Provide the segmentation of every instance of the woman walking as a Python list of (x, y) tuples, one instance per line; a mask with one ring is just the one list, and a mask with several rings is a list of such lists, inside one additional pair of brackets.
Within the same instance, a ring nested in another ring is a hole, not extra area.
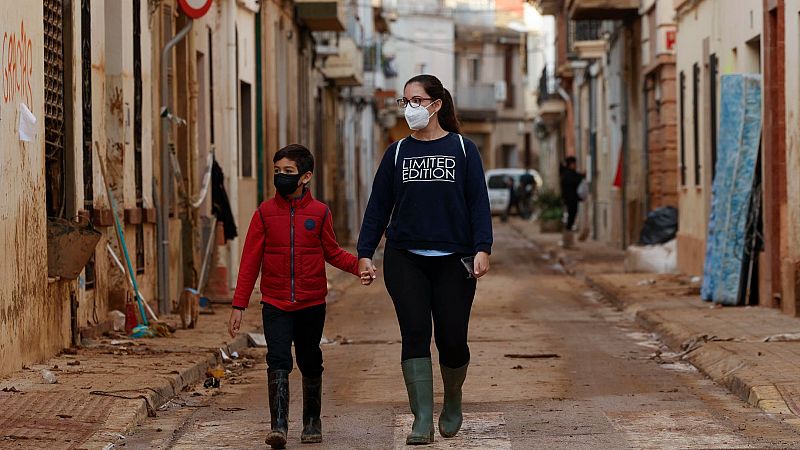
[[(470, 359), (467, 341), (469, 317), (476, 288), (476, 279), (488, 273), (492, 239), (491, 215), (483, 168), (479, 152), (475, 144), (461, 136), (452, 96), (435, 76), (422, 75), (409, 79), (398, 102), (413, 133), (388, 148), (378, 169), (358, 240), (359, 270), (363, 276), (376, 278), (372, 257), (382, 237), (386, 232), (385, 283), (394, 305), (402, 335), (402, 370), (414, 419), (412, 430), (405, 442), (410, 445), (431, 444), (434, 440), (433, 409), (433, 381), (430, 345), (432, 332), (439, 352), (439, 363), (444, 383), (444, 404), (438, 421), (440, 434), (445, 437), (456, 436), (462, 424), (462, 388)], [(473, 256), (472, 275), (461, 259)]]

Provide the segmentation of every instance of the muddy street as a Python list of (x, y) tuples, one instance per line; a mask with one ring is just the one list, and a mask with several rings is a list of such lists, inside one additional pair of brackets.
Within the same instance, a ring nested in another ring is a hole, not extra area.
[[(496, 222), (491, 274), (480, 280), (470, 326), (471, 367), (464, 389), (465, 425), (456, 439), (437, 438), (432, 448), (463, 449), (618, 448), (800, 448), (800, 433), (762, 412), (747, 405), (682, 361), (583, 283), (570, 275), (513, 227)], [(323, 444), (301, 446), (310, 449), (405, 449), (404, 440), (411, 418), (400, 368), (399, 330), (389, 296), (380, 282), (366, 289), (353, 280), (337, 295), (328, 310), (325, 335), (330, 342), (324, 345)], [(264, 349), (250, 348), (216, 390), (194, 385), (126, 438), (124, 449), (265, 448), (263, 441), (269, 426)], [(298, 370), (291, 373), (291, 400), (288, 448), (300, 448), (302, 382)], [(441, 382), (435, 368), (437, 408), (441, 406)], [(252, 307), (245, 314), (259, 314), (258, 307)]]

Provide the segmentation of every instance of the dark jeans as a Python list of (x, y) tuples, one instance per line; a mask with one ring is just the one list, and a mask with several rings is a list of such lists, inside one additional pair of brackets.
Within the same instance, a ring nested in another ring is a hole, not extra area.
[(284, 311), (272, 305), (263, 304), (262, 315), (265, 338), (267, 343), (267, 357), (268, 371), (283, 370), (290, 371), (294, 368), (291, 350), (294, 342), (298, 368), (305, 377), (318, 377), (323, 373), (322, 358), (322, 353), (320, 345), (325, 319), (326, 308), (325, 304), (294, 311)]
[(476, 289), (476, 280), (468, 277), (468, 273), (460, 261), (461, 255), (433, 257), (416, 255), (407, 251), (387, 247), (385, 253), (385, 284), (394, 304), (402, 335), (402, 360), (430, 357), (431, 335), (433, 331), (441, 365), (451, 368), (459, 368), (469, 362), (470, 354), (467, 341), (470, 312)]
[(567, 225), (566, 223), (567, 230), (572, 230), (575, 223), (577, 217), (578, 207), (579, 201), (566, 201), (565, 204), (567, 208)]

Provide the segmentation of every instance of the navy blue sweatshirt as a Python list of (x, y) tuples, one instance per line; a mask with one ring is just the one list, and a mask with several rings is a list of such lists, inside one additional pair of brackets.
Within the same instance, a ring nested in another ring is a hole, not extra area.
[(464, 137), (462, 147), (459, 134), (451, 133), (434, 141), (422, 141), (409, 137), (403, 139), (398, 154), (395, 142), (386, 151), (376, 174), (371, 194), (362, 225), (357, 247), (359, 258), (372, 258), (385, 231), (388, 247), (410, 250), (436, 250), (466, 254), (481, 252), (490, 253), (493, 240), (490, 206), (481, 157), (476, 145)]

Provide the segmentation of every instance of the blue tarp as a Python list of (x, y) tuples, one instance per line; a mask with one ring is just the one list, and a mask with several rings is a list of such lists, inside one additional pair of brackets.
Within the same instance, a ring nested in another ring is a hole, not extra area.
[(711, 214), (708, 229), (703, 284), (701, 294), (703, 299), (727, 305), (734, 305), (739, 303), (746, 228), (759, 148), (762, 124), (761, 111), (761, 76), (756, 74), (733, 74), (721, 76), (721, 102), (716, 171), (712, 192)]

